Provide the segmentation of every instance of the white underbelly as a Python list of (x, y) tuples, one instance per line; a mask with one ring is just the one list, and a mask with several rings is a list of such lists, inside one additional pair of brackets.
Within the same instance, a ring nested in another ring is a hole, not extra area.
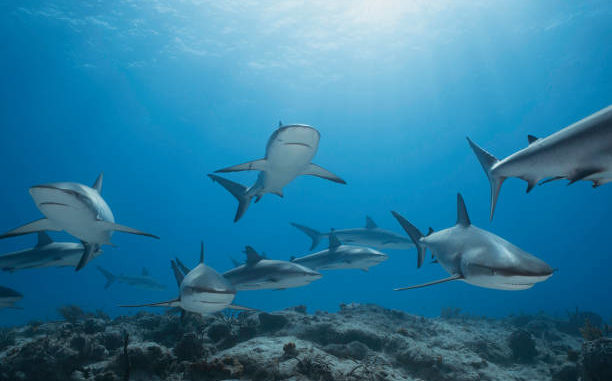
[(233, 293), (199, 293), (181, 298), (181, 307), (188, 311), (203, 314), (210, 314), (221, 311), (231, 304), (235, 296)]

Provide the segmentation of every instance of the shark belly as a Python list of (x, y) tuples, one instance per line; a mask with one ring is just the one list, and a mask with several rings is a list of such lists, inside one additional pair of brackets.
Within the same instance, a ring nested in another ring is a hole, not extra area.
[(473, 276), (465, 279), (465, 282), (474, 285), (486, 288), (501, 290), (517, 291), (531, 288), (537, 283), (542, 282), (549, 278), (552, 275), (536, 276), (501, 276), (493, 275), (491, 276)]

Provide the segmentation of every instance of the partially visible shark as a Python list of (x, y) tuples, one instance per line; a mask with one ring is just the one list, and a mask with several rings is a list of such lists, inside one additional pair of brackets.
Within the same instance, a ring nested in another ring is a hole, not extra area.
[(251, 247), (247, 246), (245, 250), (247, 259), (245, 264), (240, 265), (224, 273), (223, 276), (232, 283), (237, 290), (283, 289), (303, 286), (307, 285), (316, 280), (320, 279), (322, 275), (312, 269), (299, 264), (286, 261), (268, 259), (260, 255)]
[(423, 236), (418, 229), (396, 212), (391, 212), (418, 247), (418, 268), (423, 262), (427, 248), (431, 250), (437, 261), (450, 275), (450, 277), (419, 285), (396, 289), (396, 291), (418, 288), (455, 280), (462, 280), (470, 284), (486, 288), (505, 290), (522, 290), (530, 288), (536, 283), (546, 281), (553, 273), (553, 269), (546, 263), (498, 236), (487, 231), (478, 228), (471, 224), (462, 196), (457, 194), (457, 222), (455, 226)]
[(196, 267), (184, 274), (178, 266), (175, 261), (171, 261), (172, 268), (179, 290), (179, 297), (168, 301), (147, 304), (135, 305), (126, 305), (121, 307), (178, 307), (186, 311), (197, 313), (205, 315), (221, 311), (225, 309), (252, 310), (249, 308), (233, 305), (231, 304), (235, 297), (236, 289), (222, 276), (216, 271), (210, 267), (204, 264), (204, 250), (202, 241), (201, 245), (200, 262)]
[(20, 307), (15, 306), (15, 302), (16, 303), (23, 298), (23, 295), (16, 291), (12, 289), (5, 287), (0, 286), (0, 309), (4, 308), (21, 309)]
[(531, 191), (537, 183), (543, 184), (551, 181), (563, 179), (569, 180), (569, 185), (581, 180), (591, 181), (594, 188), (612, 181), (612, 105), (611, 105), (547, 137), (539, 139), (531, 135), (527, 136), (529, 145), (525, 148), (503, 159), (499, 160), (467, 138), (470, 145), (482, 166), (490, 182), (491, 193), (490, 220), (493, 217), (499, 193), (504, 180), (510, 177), (517, 177), (527, 181), (527, 192)]
[(265, 193), (273, 193), (283, 198), (283, 188), (298, 176), (303, 175), (311, 175), (321, 177), (338, 183), (347, 184), (344, 180), (327, 170), (311, 162), (317, 151), (320, 137), (320, 133), (311, 126), (298, 124), (284, 126), (279, 122), (279, 127), (271, 136), (268, 141), (264, 158), (214, 171), (217, 173), (256, 170), (260, 171), (256, 183), (249, 188), (214, 174), (209, 174), (209, 177), (220, 184), (238, 200), (239, 204), (234, 220), (235, 223), (244, 215), (253, 197), (257, 203)]
[(98, 265), (97, 268), (107, 280), (104, 288), (107, 289), (115, 282), (123, 283), (134, 287), (151, 290), (165, 290), (166, 286), (160, 283), (150, 276), (148, 270), (145, 268), (142, 269), (142, 274), (139, 276), (127, 276), (122, 274), (116, 275)]
[(111, 238), (114, 231), (118, 231), (157, 238), (157, 236), (115, 223), (113, 213), (101, 195), (103, 176), (101, 172), (92, 188), (78, 183), (68, 182), (53, 183), (33, 186), (30, 189), (30, 193), (38, 208), (47, 217), (27, 224), (1, 235), (0, 239), (14, 236), (43, 231), (59, 231), (63, 230), (80, 239), (85, 249), (75, 269), (80, 270), (98, 253), (102, 245), (112, 245)]
[(332, 231), (329, 236), (329, 248), (325, 250), (298, 258), (292, 258), (291, 262), (299, 264), (315, 270), (355, 269), (360, 269), (364, 271), (368, 271), (370, 267), (380, 264), (388, 259), (387, 255), (374, 249), (360, 246), (342, 245), (336, 236), (335, 231)]
[[(64, 267), (77, 266), (85, 250), (82, 244), (74, 242), (54, 242), (46, 232), (42, 231), (38, 233), (38, 241), (35, 247), (7, 254), (0, 256), (0, 270), (12, 272), (19, 270), (50, 267)], [(95, 257), (103, 253), (99, 249), (91, 255)]]
[[(356, 228), (336, 230), (334, 232), (337, 237), (341, 242), (360, 245), (380, 249), (409, 249), (415, 247), (411, 240), (394, 232), (383, 229), (378, 227), (371, 217), (366, 216), (366, 223), (364, 228)], [(311, 238), (312, 242), (310, 249), (311, 251), (320, 243), (321, 239), (329, 237), (330, 233), (322, 233), (306, 226), (295, 223), (290, 224), (299, 229)]]

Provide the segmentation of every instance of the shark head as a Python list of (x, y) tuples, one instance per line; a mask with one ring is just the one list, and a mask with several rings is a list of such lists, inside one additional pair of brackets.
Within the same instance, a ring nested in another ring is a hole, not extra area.
[[(279, 267), (278, 277), (275, 281), (275, 288), (288, 288), (305, 286), (321, 278), (322, 274), (309, 268), (295, 263), (287, 262), (283, 262)], [(274, 277), (278, 275), (270, 274)]]
[(222, 276), (216, 271), (202, 262), (184, 277), (180, 285), (180, 304), (185, 310), (202, 314), (208, 314), (220, 311), (228, 307), (234, 299), (237, 290)]
[(16, 291), (12, 289), (5, 287), (0, 286), (0, 308), (9, 307), (13, 307), (14, 304), (23, 298), (23, 295)]
[(317, 150), (320, 137), (320, 133), (314, 128), (310, 126), (297, 124), (295, 125), (291, 125), (283, 126), (277, 129), (270, 138), (269, 145), (273, 143), (297, 148), (302, 147), (309, 150), (315, 151)]
[(352, 258), (351, 263), (353, 267), (360, 268), (366, 270), (370, 267), (380, 264), (388, 259), (387, 255), (377, 250), (371, 248), (355, 246), (348, 246), (348, 250), (349, 258)]

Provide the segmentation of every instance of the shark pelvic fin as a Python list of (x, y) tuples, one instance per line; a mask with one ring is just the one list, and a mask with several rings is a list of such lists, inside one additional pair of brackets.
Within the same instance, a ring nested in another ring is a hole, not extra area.
[(118, 307), (126, 308), (130, 308), (149, 307), (180, 307), (180, 300), (181, 299), (177, 298), (172, 300), (160, 302), (146, 304), (132, 305), (122, 305)]
[(476, 144), (468, 137), (467, 139), (470, 145), (477, 157), (490, 182), (491, 196), (490, 219), (492, 220), (500, 190), (505, 178), (494, 174), (492, 170), (499, 160)]
[(174, 260), (171, 260), (171, 267), (173, 271), (174, 276), (178, 287), (180, 288), (182, 281), (183, 283), (184, 275), (180, 270), (177, 264)]
[(339, 241), (337, 237), (334, 229), (332, 229), (329, 235), (329, 251), (335, 251), (340, 245), (341, 247), (341, 242)]
[(44, 231), (39, 231), (38, 234), (38, 239), (36, 247), (39, 247), (47, 245), (53, 243), (53, 241), (49, 235)]
[(92, 188), (96, 190), (97, 192), (101, 194), (102, 189), (103, 177), (103, 172), (101, 172), (92, 186)]
[(366, 223), (365, 227), (368, 229), (374, 229), (378, 227), (377, 225), (370, 216), (366, 216)]
[(239, 204), (234, 220), (235, 223), (242, 217), (248, 208), (250, 204), (252, 197), (247, 194), (247, 188), (244, 186), (219, 176), (212, 174), (207, 175), (215, 182), (217, 182), (221, 185), (228, 191), (238, 200)]
[(578, 181), (583, 180), (588, 177), (598, 173), (602, 171), (599, 169), (582, 169), (584, 170), (579, 170), (572, 175), (572, 176), (568, 177), (569, 183), (566, 185), (570, 185)]
[(398, 213), (392, 210), (392, 214), (410, 237), (417, 249), (418, 256), (417, 261), (417, 268), (420, 268), (424, 260), (426, 252), (426, 248), (421, 241), (421, 238), (423, 238), (423, 234), (413, 225)]
[(250, 246), (246, 246), (244, 251), (246, 255), (246, 264), (249, 265), (253, 265), (264, 259), (264, 257), (260, 255)]
[(82, 241), (81, 240), (83, 247), (84, 245), (84, 252), (82, 255), (80, 260), (75, 269), (75, 271), (79, 271), (80, 270), (92, 259), (93, 259), (94, 253), (96, 253), (99, 249), (100, 248), (98, 244), (93, 244)]
[(96, 267), (102, 274), (106, 279), (107, 281), (104, 287), (104, 289), (108, 289), (116, 280), (116, 276), (109, 271), (105, 269), (100, 266), (96, 266)]
[(457, 193), (457, 225), (465, 226), (466, 227), (470, 225), (471, 225), (471, 223), (464, 201), (462, 195), (459, 193)]
[(456, 274), (449, 277), (442, 279), (430, 282), (417, 285), (399, 288), (394, 289), (394, 291), (401, 291), (425, 287), (438, 284), (456, 280), (463, 279), (463, 276), (459, 274)]
[(296, 223), (289, 223), (307, 235), (311, 238), (312, 242), (310, 249), (311, 250), (313, 250), (319, 243), (323, 235), (323, 234), (316, 230)]
[(251, 170), (255, 170), (264, 171), (267, 167), (267, 163), (266, 159), (259, 159), (232, 166), (215, 171), (215, 173), (221, 173), (241, 171)]
[(43, 218), (24, 225), (22, 226), (0, 235), (0, 239), (22, 235), (36, 232), (45, 231), (60, 231), (61, 229), (55, 226), (53, 222), (49, 219)]
[(310, 175), (320, 177), (337, 183), (346, 184), (346, 181), (329, 171), (311, 162), (308, 167), (302, 172), (302, 175)]

